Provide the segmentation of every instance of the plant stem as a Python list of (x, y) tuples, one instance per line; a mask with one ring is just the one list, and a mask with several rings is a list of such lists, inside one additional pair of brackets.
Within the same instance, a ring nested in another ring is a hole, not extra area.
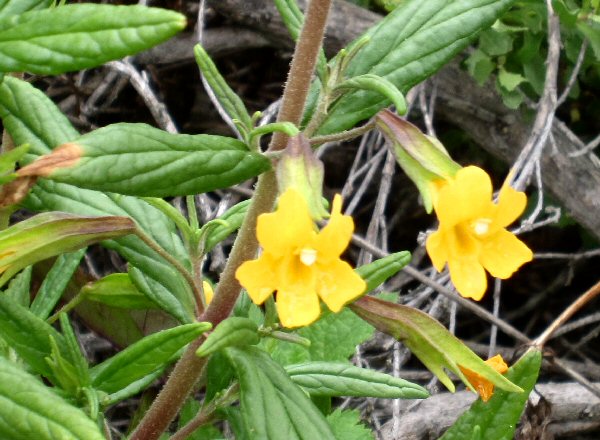
[[(277, 194), (277, 184), (274, 171), (269, 171), (259, 177), (254, 196), (217, 287), (212, 302), (199, 320), (211, 322), (215, 326), (230, 315), (241, 288), (235, 276), (236, 270), (242, 263), (255, 257), (258, 246), (255, 234), (257, 218), (260, 214), (271, 210)], [(331, 0), (311, 0), (308, 7), (304, 24), (297, 44), (285, 89), (277, 122), (287, 121), (299, 125), (322, 40)], [(163, 388), (131, 436), (129, 440), (157, 440), (175, 417), (201, 375), (206, 363), (206, 358), (199, 358), (194, 354), (204, 339), (200, 337), (189, 345), (182, 357), (178, 362)], [(287, 136), (279, 132), (275, 132), (268, 151), (279, 151), (285, 147)]]
[(361, 136), (370, 131), (374, 129), (376, 125), (374, 121), (370, 121), (364, 125), (345, 131), (338, 133), (328, 135), (316, 136), (309, 139), (310, 146), (316, 146), (327, 142), (344, 141), (352, 139)]

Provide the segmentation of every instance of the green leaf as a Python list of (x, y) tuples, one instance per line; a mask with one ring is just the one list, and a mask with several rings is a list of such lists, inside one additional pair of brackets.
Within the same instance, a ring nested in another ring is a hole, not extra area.
[(497, 56), (505, 54), (511, 51), (513, 47), (513, 38), (509, 33), (501, 32), (490, 28), (482, 32), (479, 39), (479, 50), (490, 56)]
[(119, 6), (95, 4), (73, 4), (49, 9), (29, 11), (16, 16), (0, 18), (0, 72), (22, 71), (47, 75), (55, 74), (97, 66), (111, 60), (123, 58), (149, 48), (162, 42), (174, 35), (185, 27), (186, 21), (184, 16), (175, 12), (162, 9), (137, 6)]
[(411, 254), (407, 251), (396, 252), (385, 257), (372, 262), (372, 263), (356, 268), (355, 272), (363, 278), (367, 284), (366, 292), (369, 292), (381, 285), (388, 279), (397, 273), (410, 263), (411, 259)]
[(32, 268), (29, 266), (19, 274), (11, 280), (8, 287), (4, 293), (8, 297), (12, 299), (16, 303), (24, 307), (29, 307), (30, 297)]
[(492, 61), (490, 57), (479, 50), (476, 50), (472, 53), (471, 53), (465, 62), (467, 66), (468, 71), (481, 87), (484, 84), (495, 69), (496, 65)]
[(200, 357), (207, 356), (215, 352), (231, 346), (242, 346), (259, 344), (260, 339), (258, 332), (258, 327), (250, 318), (238, 317), (233, 316), (222, 321), (209, 335), (201, 346), (196, 350), (196, 355)]
[(463, 367), (475, 372), (500, 388), (513, 392), (522, 392), (521, 388), (515, 385), (486, 363), (435, 319), (417, 309), (365, 296), (349, 306), (356, 314), (374, 326), (379, 330), (400, 340), (450, 391), (454, 392), (455, 388), (450, 378), (444, 370), (451, 371), (473, 390), (472, 386), (459, 367)]
[(0, 333), (5, 341), (16, 351), (19, 356), (37, 372), (47, 377), (55, 384), (57, 380), (45, 359), (51, 356), (52, 350), (50, 338), (54, 339), (62, 354), (66, 354), (68, 351), (66, 343), (62, 335), (57, 332), (54, 328), (25, 308), (17, 304), (4, 295), (0, 295)]
[(263, 341), (264, 346), (270, 351), (273, 358), (282, 365), (295, 364), (312, 361), (346, 361), (354, 354), (356, 346), (372, 337), (374, 330), (372, 326), (356, 316), (350, 311), (345, 308), (337, 314), (325, 310), (318, 321), (294, 332), (298, 335), (311, 341), (311, 346), (307, 348), (298, 344), (292, 344), (276, 340)]
[(514, 91), (522, 82), (526, 81), (525, 77), (519, 74), (509, 72), (503, 69), (500, 69), (498, 75), (498, 79), (500, 86), (510, 92)]
[(120, 308), (135, 309), (150, 309), (157, 308), (157, 305), (139, 291), (126, 273), (114, 273), (92, 283), (89, 283), (81, 289), (81, 293), (87, 300), (97, 302), (111, 306)]
[(238, 121), (244, 128), (247, 134), (253, 127), (252, 119), (247, 110), (242, 100), (229, 86), (218, 70), (211, 58), (201, 45), (197, 44), (194, 48), (194, 53), (196, 61), (204, 77), (210, 86), (216, 97), (223, 108), (230, 118)]
[(396, 112), (401, 115), (406, 113), (407, 109), (406, 101), (404, 96), (395, 85), (383, 77), (371, 74), (363, 74), (344, 81), (335, 87), (336, 91), (338, 89), (362, 90), (373, 91), (378, 93), (391, 101), (396, 108)]
[(125, 388), (134, 382), (139, 380), (161, 368), (166, 364), (173, 362), (181, 349), (211, 327), (210, 323), (194, 323), (180, 326), (153, 334), (144, 338), (100, 364), (93, 367), (90, 371), (93, 386), (98, 389), (110, 394)]
[[(26, 200), (27, 208), (34, 210), (57, 210), (83, 215), (110, 215), (129, 216), (167, 252), (189, 266), (187, 254), (173, 223), (162, 212), (137, 198), (81, 189), (73, 186), (39, 179)], [(8, 76), (0, 86), (0, 113), (5, 127), (17, 143), (27, 143), (31, 145), (26, 163), (79, 136), (68, 120), (48, 97), (28, 83)], [(189, 286), (183, 281), (174, 268), (134, 235), (115, 240), (105, 241), (102, 245), (117, 251), (129, 261), (136, 276), (138, 288), (181, 322), (191, 322), (193, 318), (193, 295)]]
[(81, 347), (69, 320), (67, 313), (60, 313), (59, 318), (61, 326), (61, 330), (65, 340), (68, 351), (69, 358), (73, 361), (74, 370), (76, 373), (80, 386), (82, 387), (90, 385), (90, 378), (87, 360), (81, 350)]
[(62, 253), (71, 251), (105, 239), (113, 238), (129, 234), (135, 231), (135, 223), (127, 217), (82, 217), (69, 214), (52, 212), (39, 214), (31, 218), (15, 224), (0, 232), (0, 273), (4, 272), (0, 278), (0, 287), (16, 273), (23, 268), (33, 263)]
[(375, 440), (372, 432), (361, 421), (360, 416), (360, 412), (356, 410), (343, 410), (338, 409), (327, 416), (327, 421), (331, 427), (337, 440)]
[(214, 226), (209, 229), (207, 235), (205, 245), (205, 252), (209, 252), (220, 242), (224, 240), (241, 226), (242, 223), (250, 204), (250, 200), (245, 200), (235, 205), (230, 208), (218, 218)]
[(41, 383), (38, 379), (24, 372), (14, 364), (0, 357), (0, 437), (5, 439), (18, 440), (84, 440), (102, 440), (106, 439), (94, 422), (88, 418), (84, 412), (68, 403)]
[(530, 349), (521, 359), (510, 368), (506, 374), (507, 379), (520, 386), (525, 391), (521, 393), (512, 393), (501, 390), (496, 390), (488, 402), (484, 402), (479, 399), (468, 409), (440, 439), (447, 440), (460, 440), (473, 438), (473, 434), (479, 429), (479, 439), (509, 440), (513, 439), (514, 432), (530, 393), (536, 383), (542, 359), (541, 352), (535, 349)]
[(327, 396), (343, 396), (414, 399), (426, 398), (430, 395), (424, 388), (411, 382), (369, 369), (360, 368), (348, 363), (332, 362), (311, 362), (307, 363), (286, 366), (285, 370), (295, 383), (312, 395)]
[(217, 352), (210, 356), (207, 366), (206, 390), (206, 394), (205, 398), (206, 402), (211, 401), (217, 393), (227, 388), (231, 384), (234, 379), (234, 371), (232, 366), (223, 352)]
[(240, 386), (240, 402), (243, 421), (253, 440), (335, 440), (333, 433), (323, 416), (301, 389), (293, 383), (282, 367), (273, 361), (266, 352), (256, 347), (226, 349), (226, 353), (234, 367)]
[[(406, 0), (379, 23), (367, 32), (370, 38), (368, 42), (351, 61), (345, 74), (350, 78), (368, 73), (384, 77), (404, 93), (436, 71), (454, 56), (465, 48), (480, 31), (488, 27), (512, 4), (514, 0), (433, 0), (426, 2), (419, 0)], [(344, 96), (329, 109), (328, 116), (317, 133), (322, 135), (338, 132), (354, 127), (359, 121), (369, 118), (390, 102), (377, 93), (368, 91), (357, 91)]]
[(23, 175), (42, 173), (43, 176), (59, 182), (75, 185), (82, 188), (139, 196), (162, 197), (196, 194), (234, 185), (270, 169), (270, 160), (259, 153), (250, 152), (243, 143), (235, 139), (220, 136), (172, 134), (144, 124), (121, 123), (98, 129), (54, 150), (54, 155), (66, 155), (65, 162), (45, 167), (45, 160), (53, 161), (56, 156), (50, 155), (20, 170)]
[(0, 18), (8, 17), (13, 15), (17, 15), (30, 10), (47, 8), (52, 5), (54, 0), (0, 0)]
[(78, 267), (81, 260), (86, 251), (86, 247), (75, 252), (63, 254), (58, 257), (42, 283), (30, 308), (31, 312), (43, 319), (48, 318), (61, 297), (71, 278)]

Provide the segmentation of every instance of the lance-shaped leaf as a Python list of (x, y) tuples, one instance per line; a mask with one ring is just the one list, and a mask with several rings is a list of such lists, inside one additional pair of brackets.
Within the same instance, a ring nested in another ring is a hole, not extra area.
[(0, 335), (33, 370), (49, 378), (53, 383), (57, 383), (55, 375), (45, 359), (52, 355), (52, 344), (49, 340), (53, 339), (61, 354), (67, 355), (68, 348), (62, 335), (51, 326), (24, 307), (19, 305), (4, 295), (0, 295)]
[(175, 360), (178, 353), (183, 347), (211, 328), (211, 323), (202, 322), (179, 326), (150, 335), (130, 346), (113, 357), (90, 369), (90, 375), (94, 387), (107, 393), (115, 393), (142, 379)]
[(132, 124), (120, 123), (96, 130), (57, 148), (50, 154), (19, 170), (18, 174), (23, 177), (43, 177), (84, 188), (130, 195), (156, 197), (177, 196), (201, 193), (234, 185), (270, 169), (270, 161), (261, 154), (248, 151), (245, 144), (235, 139), (220, 136), (172, 134), (144, 124)]
[(73, 4), (49, 9), (29, 11), (19, 15), (0, 18), (0, 72), (23, 71), (40, 74), (55, 74), (97, 66), (109, 61), (133, 54), (149, 48), (171, 37), (184, 28), (186, 24), (185, 16), (175, 12), (162, 9), (139, 6), (121, 6), (94, 4)]
[(480, 400), (475, 401), (469, 410), (465, 412), (439, 440), (454, 440), (471, 439), (476, 431), (479, 430), (479, 439), (510, 440), (514, 438), (514, 432), (529, 396), (537, 380), (542, 358), (540, 351), (532, 348), (507, 371), (506, 378), (523, 388), (524, 393), (511, 393), (498, 389), (487, 403)]
[(411, 254), (407, 251), (396, 252), (383, 258), (376, 260), (371, 263), (359, 267), (355, 269), (355, 272), (360, 275), (367, 284), (366, 293), (376, 288), (383, 283), (389, 278), (394, 275), (411, 262)]
[(78, 267), (80, 262), (86, 251), (86, 247), (75, 252), (60, 255), (47, 274), (42, 283), (30, 308), (31, 312), (43, 319), (49, 318), (48, 317), (60, 299), (68, 284), (72, 276)]
[(122, 273), (113, 273), (97, 281), (85, 285), (81, 290), (81, 294), (87, 300), (102, 303), (113, 307), (133, 309), (152, 309), (158, 306), (136, 288), (128, 274)]
[(422, 387), (405, 380), (372, 370), (357, 367), (351, 364), (338, 362), (310, 362), (308, 363), (285, 366), (285, 370), (295, 383), (303, 388), (312, 395), (329, 396), (344, 396), (417, 399), (426, 398), (430, 394)]
[(390, 100), (392, 104), (396, 107), (396, 111), (400, 114), (405, 114), (407, 110), (407, 105), (404, 95), (399, 91), (397, 87), (385, 78), (371, 74), (364, 74), (346, 80), (335, 87), (335, 90), (342, 90), (346, 89), (353, 90), (367, 90), (376, 92)]
[(475, 391), (472, 385), (463, 373), (459, 367), (465, 368), (478, 374), (499, 388), (512, 392), (523, 392), (521, 388), (511, 382), (493, 368), (487, 364), (435, 319), (417, 309), (381, 300), (371, 297), (363, 297), (350, 306), (355, 313), (381, 331), (394, 337), (399, 340), (417, 356), (425, 365), (452, 393), (456, 388), (444, 369), (451, 371), (457, 376), (471, 389)]
[(247, 431), (252, 434), (252, 440), (336, 440), (330, 428), (322, 414), (312, 403), (305, 393), (296, 385), (279, 365), (271, 359), (267, 353), (257, 347), (235, 348), (231, 347), (224, 350), (233, 365), (240, 384), (240, 399), (242, 418)]
[(0, 358), (0, 438), (15, 440), (83, 440), (105, 440), (98, 427), (83, 411), (71, 405), (47, 387), (35, 377), (23, 371), (17, 366), (4, 358)]
[(54, 0), (2, 0), (0, 3), (0, 18), (17, 15), (30, 10), (47, 8), (52, 4)]
[[(366, 74), (373, 74), (385, 78), (405, 93), (413, 86), (430, 76), (454, 56), (464, 49), (480, 31), (492, 25), (499, 16), (512, 4), (515, 0), (432, 0), (425, 2), (418, 0), (408, 0), (402, 2), (377, 25), (367, 31), (369, 40), (351, 61), (344, 74), (347, 79)], [(347, 94), (333, 104), (326, 119), (319, 129), (319, 134), (327, 134), (341, 131), (354, 127), (357, 122), (369, 118), (391, 102), (376, 92), (361, 90)], [(357, 44), (364, 37), (359, 37), (347, 50), (352, 51), (352, 45)], [(316, 94), (312, 94), (312, 99), (316, 99)]]
[(260, 338), (258, 331), (258, 326), (251, 319), (243, 317), (237, 317), (233, 316), (226, 319), (219, 324), (210, 334), (196, 352), (197, 356), (202, 357), (207, 356), (219, 350), (232, 346), (242, 346), (259, 344)]
[(124, 217), (82, 217), (63, 213), (51, 212), (40, 214), (24, 221), (18, 223), (0, 232), (0, 285), (1, 286), (16, 273), (23, 268), (38, 261), (66, 252), (72, 251), (92, 243), (133, 233), (135, 229), (135, 224), (131, 219)]
[(253, 126), (252, 120), (242, 100), (229, 86), (218, 70), (211, 58), (201, 45), (197, 44), (194, 48), (194, 53), (196, 61), (204, 77), (224, 110), (230, 118), (239, 121), (243, 129), (244, 134), (247, 135)]

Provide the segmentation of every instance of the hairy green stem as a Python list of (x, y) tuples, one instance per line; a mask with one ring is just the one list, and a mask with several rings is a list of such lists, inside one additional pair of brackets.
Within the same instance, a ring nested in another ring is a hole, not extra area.
[[(270, 171), (259, 177), (254, 196), (217, 287), (213, 300), (200, 319), (211, 322), (214, 326), (229, 316), (241, 289), (235, 277), (236, 270), (242, 263), (255, 257), (258, 245), (255, 235), (257, 216), (271, 210), (277, 194), (277, 184), (274, 172)], [(288, 79), (284, 91), (282, 103), (277, 122), (287, 121), (299, 125), (323, 37), (331, 0), (311, 0), (308, 7), (304, 24), (294, 55)], [(129, 440), (156, 440), (168, 427), (177, 414), (201, 375), (206, 363), (206, 358), (198, 358), (194, 353), (203, 341), (201, 337), (189, 345), (182, 357), (176, 365), (165, 385), (131, 436)], [(287, 136), (279, 132), (275, 132), (268, 151), (279, 151), (285, 147)]]
[(374, 121), (370, 121), (362, 126), (358, 127), (345, 131), (329, 135), (315, 136), (309, 139), (310, 146), (317, 146), (327, 142), (345, 141), (361, 136), (370, 131), (374, 129), (376, 125)]

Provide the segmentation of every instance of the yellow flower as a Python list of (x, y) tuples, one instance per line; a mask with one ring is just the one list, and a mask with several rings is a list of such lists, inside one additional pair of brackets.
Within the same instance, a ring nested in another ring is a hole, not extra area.
[(340, 256), (349, 244), (354, 226), (352, 217), (341, 214), (341, 198), (338, 194), (334, 198), (330, 222), (318, 233), (310, 216), (307, 204), (303, 197), (293, 189), (288, 189), (280, 197), (278, 207), (275, 212), (259, 216), (257, 226), (257, 238), (264, 250), (258, 259), (243, 263), (236, 272), (236, 277), (256, 304), (261, 304), (276, 290), (276, 306), (282, 324), (287, 327), (305, 326), (316, 320), (320, 314), (319, 298), (334, 312), (340, 311), (344, 304), (360, 295), (366, 289), (366, 284)]
[(202, 281), (203, 286), (203, 290), (205, 299), (207, 306), (212, 301), (214, 294), (214, 292), (211, 284), (206, 281)]
[(515, 190), (505, 183), (500, 192), (497, 204), (492, 202), (492, 183), (486, 172), (476, 166), (469, 166), (458, 171), (453, 179), (448, 180), (446, 184), (438, 185), (434, 200), (434, 208), (439, 220), (439, 229), (428, 237), (426, 244), (427, 251), (436, 269), (441, 272), (447, 261), (452, 282), (462, 296), (480, 300), (487, 289), (487, 279), (484, 269), (496, 278), (507, 279), (523, 264), (532, 260), (533, 255), (530, 249), (505, 228), (520, 216), (526, 206), (526, 194)]
[[(494, 386), (492, 383), (478, 374), (466, 368), (459, 366), (460, 369), (467, 378), (471, 384), (477, 391), (483, 401), (486, 402), (490, 399), (493, 394)], [(491, 358), (484, 362), (492, 367), (501, 374), (503, 374), (508, 370), (508, 366), (499, 354)]]

